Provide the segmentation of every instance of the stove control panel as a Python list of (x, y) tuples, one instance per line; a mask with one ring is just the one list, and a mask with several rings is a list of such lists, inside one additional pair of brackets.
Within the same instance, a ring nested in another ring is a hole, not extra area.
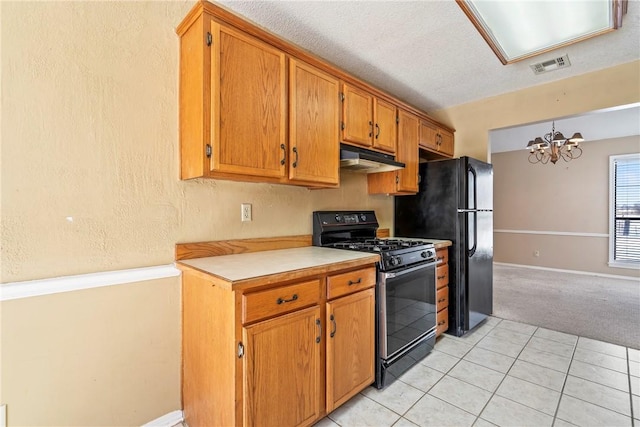
[(357, 225), (366, 224), (374, 226), (378, 225), (374, 211), (348, 212), (340, 211), (342, 212), (317, 212), (315, 213), (322, 225)]

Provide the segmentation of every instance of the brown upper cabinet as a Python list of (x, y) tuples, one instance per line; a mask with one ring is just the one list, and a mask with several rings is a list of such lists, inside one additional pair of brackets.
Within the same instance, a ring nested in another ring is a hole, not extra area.
[(419, 144), (420, 148), (436, 153), (440, 154), (446, 157), (452, 157), (454, 152), (454, 136), (452, 132), (430, 121), (421, 118), (420, 123), (420, 140)]
[(396, 156), (396, 160), (405, 164), (405, 168), (389, 172), (375, 173), (368, 174), (368, 192), (371, 194), (381, 194), (400, 195), (415, 194), (418, 190), (418, 174), (419, 152), (418, 144), (419, 140), (419, 130), (420, 120), (418, 116), (409, 112), (402, 110), (398, 110), (398, 147)]
[(339, 106), (338, 102), (339, 86), (339, 81), (331, 76), (301, 61), (290, 58), (290, 86), (289, 95), (290, 105), (289, 128), (289, 156), (290, 160), (289, 179), (304, 182), (332, 185), (337, 185), (339, 181)]
[(343, 142), (395, 155), (398, 160), (408, 165), (405, 171), (393, 174), (398, 180), (391, 191), (380, 191), (392, 194), (408, 194), (414, 190), (413, 151), (413, 124), (400, 130), (401, 110), (418, 120), (419, 154), (426, 159), (453, 156), (453, 133), (430, 119), (426, 114), (267, 31), (216, 5), (201, 0), (187, 14), (176, 30), (180, 38), (179, 122), (181, 179), (210, 178), (299, 185), (309, 187), (331, 188), (339, 186), (339, 143)]
[(396, 106), (377, 97), (366, 91), (343, 83), (342, 102), (343, 100), (342, 141), (348, 143), (391, 153), (396, 152), (397, 110)]
[(290, 59), (280, 50), (235, 28), (224, 25), (203, 14), (181, 34), (180, 123), (181, 153), (181, 179), (204, 177), (285, 183), (313, 186), (337, 186), (339, 174), (339, 129), (338, 80), (297, 60)]

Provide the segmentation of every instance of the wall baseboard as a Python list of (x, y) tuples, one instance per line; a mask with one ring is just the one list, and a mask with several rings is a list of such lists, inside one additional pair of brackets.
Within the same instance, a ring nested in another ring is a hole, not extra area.
[(182, 273), (172, 264), (157, 266), (111, 271), (36, 280), (0, 284), (0, 301), (4, 301), (60, 293), (100, 287), (117, 285), (144, 281), (178, 276)]
[(497, 262), (492, 263), (496, 265), (511, 267), (517, 267), (533, 269), (567, 273), (574, 274), (593, 276), (609, 278), (626, 280), (639, 281), (640, 279), (639, 277), (635, 277), (622, 275), (615, 275), (592, 272), (586, 271), (570, 270), (553, 268), (547, 267), (526, 265), (507, 263)]
[(180, 424), (184, 421), (183, 411), (177, 410), (164, 415), (145, 424), (141, 427), (172, 427), (176, 426)]

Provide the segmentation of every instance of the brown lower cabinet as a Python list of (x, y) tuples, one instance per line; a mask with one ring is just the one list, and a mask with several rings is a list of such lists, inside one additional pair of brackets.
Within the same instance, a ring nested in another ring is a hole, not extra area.
[(207, 426), (307, 426), (317, 421), (372, 383), (375, 376), (374, 352), (375, 269), (373, 265), (307, 277), (298, 271), (291, 275), (297, 279), (284, 283), (270, 283), (267, 277), (263, 286), (240, 289), (221, 285), (219, 279), (189, 268), (183, 268), (183, 360), (182, 395), (185, 420), (190, 427)]
[(436, 336), (439, 336), (443, 333), (448, 330), (448, 326), (449, 286), (448, 247), (444, 247), (437, 249), (436, 256), (438, 263), (436, 269), (436, 305), (437, 315), (436, 320), (437, 324), (436, 331)]

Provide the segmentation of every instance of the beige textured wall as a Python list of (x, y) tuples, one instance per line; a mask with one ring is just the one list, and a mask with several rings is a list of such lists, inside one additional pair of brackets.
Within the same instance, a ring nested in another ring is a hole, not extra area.
[[(561, 160), (554, 165), (529, 164), (527, 151), (523, 150), (492, 154), (492, 161), (494, 168), (494, 229), (499, 230), (543, 231), (593, 234), (609, 234), (609, 155), (640, 152), (640, 135), (599, 141), (582, 142), (583, 154), (579, 159), (566, 163)], [(494, 261), (618, 275), (638, 276), (639, 271), (608, 267), (608, 238), (597, 236), (567, 236), (495, 232), (494, 237)], [(539, 257), (534, 256), (535, 250), (539, 251)]]
[(180, 407), (180, 336), (176, 331), (180, 323), (180, 291), (174, 278), (35, 297), (3, 302), (1, 316), (2, 374), (1, 378), (2, 402), (8, 404), (8, 426), (40, 425), (45, 426), (95, 425), (112, 426), (141, 425)]
[[(306, 234), (312, 233), (311, 211), (322, 209), (374, 208), (383, 227), (392, 228), (393, 198), (366, 195), (366, 174), (343, 174), (340, 189), (314, 190), (290, 186), (201, 180), (182, 182), (178, 180), (178, 39), (174, 30), (195, 1), (160, 2), (0, 2), (2, 49), (2, 133), (0, 282), (10, 282), (172, 263), (175, 242)], [(139, 425), (180, 408), (180, 353), (179, 278), (160, 280), (0, 303), (2, 327), (0, 400), (8, 405), (9, 425)], [(254, 222), (240, 223), (240, 203), (252, 203)]]
[(600, 109), (640, 102), (640, 60), (629, 63), (578, 76), (517, 91), (433, 112), (434, 117), (453, 126), (456, 130), (455, 139), (455, 156), (467, 155), (483, 160), (489, 158), (489, 130), (583, 113)]

